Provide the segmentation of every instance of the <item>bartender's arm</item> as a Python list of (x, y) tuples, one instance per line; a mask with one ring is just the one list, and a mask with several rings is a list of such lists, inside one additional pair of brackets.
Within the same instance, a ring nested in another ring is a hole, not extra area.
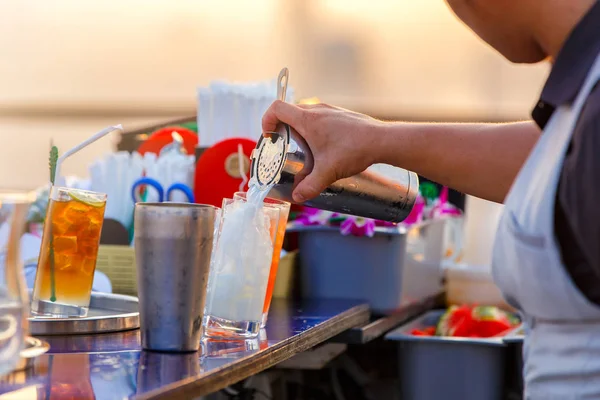
[(517, 173), (540, 135), (540, 129), (532, 122), (524, 122), (501, 124), (447, 124), (384, 122), (350, 111), (325, 105), (297, 106), (276, 101), (269, 109), (263, 119), (263, 132), (273, 131), (279, 121), (289, 124), (305, 138), (314, 155), (314, 169), (298, 183), (294, 193), (294, 199), (301, 202), (314, 197), (336, 180), (356, 174), (374, 163), (386, 163), (411, 170), (427, 178), (465, 193), (496, 202), (503, 202)]

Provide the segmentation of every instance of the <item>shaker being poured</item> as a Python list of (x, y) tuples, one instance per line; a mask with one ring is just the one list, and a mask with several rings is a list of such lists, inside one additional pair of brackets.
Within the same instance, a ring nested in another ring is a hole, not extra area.
[[(314, 199), (305, 202), (304, 205), (325, 210), (391, 222), (401, 222), (410, 214), (418, 194), (419, 182), (417, 174), (397, 167), (397, 179), (393, 181), (379, 174), (369, 171), (365, 171), (354, 176), (336, 181)], [(311, 150), (300, 134), (287, 124), (280, 123), (274, 132), (264, 132), (252, 154), (251, 177), (250, 183), (263, 190), (268, 192), (270, 196), (282, 200), (293, 202), (292, 193), (296, 177), (300, 172), (307, 173), (311, 171), (313, 166), (313, 158)], [(278, 82), (278, 99), (284, 102), (289, 73), (285, 67), (279, 74)]]

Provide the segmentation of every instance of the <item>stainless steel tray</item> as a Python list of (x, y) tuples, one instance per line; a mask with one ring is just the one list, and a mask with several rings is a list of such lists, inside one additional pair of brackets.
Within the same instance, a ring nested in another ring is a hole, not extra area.
[(137, 297), (115, 294), (92, 292), (88, 316), (83, 318), (47, 318), (29, 317), (30, 329), (30, 334), (35, 336), (87, 334), (114, 332), (136, 329), (139, 328), (139, 322), (138, 301)]

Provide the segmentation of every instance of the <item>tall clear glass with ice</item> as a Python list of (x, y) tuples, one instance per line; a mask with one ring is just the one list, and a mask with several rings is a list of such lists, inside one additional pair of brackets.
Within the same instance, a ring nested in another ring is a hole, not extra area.
[(204, 334), (209, 337), (227, 339), (244, 339), (257, 337), (260, 330), (262, 315), (280, 212), (277, 208), (263, 206), (263, 198), (248, 196), (248, 199), (224, 199), (222, 207), (218, 233), (214, 244), (212, 262), (208, 284), (204, 324)]
[(24, 232), (26, 217), (31, 203), (35, 197), (34, 193), (15, 191), (0, 190), (0, 378), (9, 373), (16, 367), (20, 360), (20, 353), (24, 345), (24, 339), (28, 332), (28, 319), (29, 311), (27, 291), (22, 268), (23, 267), (20, 253), (21, 247), (21, 239)]

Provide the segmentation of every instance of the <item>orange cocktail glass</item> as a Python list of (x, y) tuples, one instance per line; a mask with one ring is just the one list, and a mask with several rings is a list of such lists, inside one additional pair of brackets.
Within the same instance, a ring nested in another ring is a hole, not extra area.
[(34, 316), (53, 317), (82, 317), (87, 315), (91, 292), (106, 203), (106, 194), (60, 187), (52, 187), (44, 225), (44, 229), (32, 299), (31, 311)]
[[(263, 311), (261, 327), (265, 327), (272, 298), (278, 269), (281, 252), (285, 235), (291, 204), (288, 202), (267, 197), (264, 201), (264, 205), (278, 208), (280, 211), (279, 220), (273, 248), (274, 250), (270, 270)], [(236, 192), (233, 198), (246, 198), (246, 192)]]

